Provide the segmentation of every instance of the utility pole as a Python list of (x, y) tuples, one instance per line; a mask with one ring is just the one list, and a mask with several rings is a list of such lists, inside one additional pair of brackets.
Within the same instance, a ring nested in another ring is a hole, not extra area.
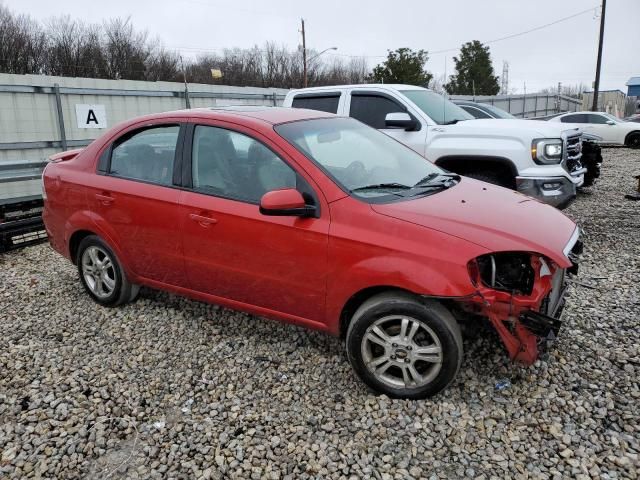
[(305, 30), (304, 19), (301, 19), (301, 29), (302, 39), (303, 61), (303, 87), (306, 88), (308, 83), (307, 72), (307, 60), (306, 43)]
[(606, 4), (606, 0), (602, 0), (602, 6), (600, 28), (599, 41), (597, 59), (596, 73), (594, 85), (592, 111), (598, 111), (598, 98), (600, 82), (600, 76), (602, 55), (603, 41), (605, 22)]
[(184, 93), (185, 97), (185, 105), (186, 109), (190, 109), (190, 101), (189, 97), (188, 86), (186, 77), (186, 73), (182, 56), (180, 56), (181, 67), (183, 75), (184, 85), (185, 89)]

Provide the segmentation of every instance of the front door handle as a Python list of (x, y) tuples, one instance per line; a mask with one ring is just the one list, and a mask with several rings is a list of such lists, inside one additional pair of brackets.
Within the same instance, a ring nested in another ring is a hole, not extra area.
[(95, 194), (95, 198), (100, 201), (103, 205), (109, 205), (114, 202), (114, 198), (104, 193), (102, 194)]
[(217, 220), (213, 218), (197, 214), (192, 213), (188, 215), (190, 219), (197, 222), (202, 226), (204, 227), (208, 227), (212, 225), (217, 223)]

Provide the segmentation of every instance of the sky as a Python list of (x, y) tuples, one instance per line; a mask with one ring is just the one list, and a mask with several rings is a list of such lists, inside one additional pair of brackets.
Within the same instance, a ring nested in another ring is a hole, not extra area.
[[(387, 50), (403, 47), (428, 50), (430, 54), (426, 69), (437, 75), (454, 73), (453, 57), (464, 42), (475, 40), (488, 42), (497, 76), (502, 74), (503, 62), (509, 62), (509, 89), (515, 93), (532, 92), (548, 87), (583, 83), (590, 89), (594, 80), (600, 18), (600, 0), (426, 0), (409, 2), (330, 0), (315, 1), (291, 0), (254, 1), (250, 0), (55, 0), (0, 0), (14, 12), (28, 14), (41, 21), (63, 13), (93, 23), (112, 17), (130, 17), (136, 28), (147, 31), (151, 37), (158, 37), (166, 47), (189, 57), (233, 47), (250, 47), (270, 41), (295, 49), (301, 43), (300, 18), (305, 18), (307, 47), (319, 51), (333, 46), (338, 49), (324, 54), (343, 57), (364, 55), (371, 67), (384, 60)], [(600, 88), (626, 90), (625, 84), (629, 77), (640, 74), (640, 0), (608, 0)], [(585, 11), (587, 12), (533, 32), (496, 42), (491, 41), (530, 30)]]

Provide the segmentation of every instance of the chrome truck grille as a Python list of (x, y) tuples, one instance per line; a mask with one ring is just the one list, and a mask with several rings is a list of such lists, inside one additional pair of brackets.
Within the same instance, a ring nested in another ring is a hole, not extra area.
[(577, 176), (586, 172), (586, 170), (583, 166), (581, 161), (582, 157), (582, 147), (581, 134), (576, 132), (577, 133), (563, 134), (564, 151), (563, 166), (572, 176)]

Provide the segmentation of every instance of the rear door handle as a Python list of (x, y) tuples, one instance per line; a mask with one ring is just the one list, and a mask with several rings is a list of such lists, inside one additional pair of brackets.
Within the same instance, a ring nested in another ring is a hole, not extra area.
[(217, 220), (213, 218), (197, 214), (191, 213), (190, 215), (189, 213), (189, 218), (194, 221), (198, 222), (201, 226), (205, 227), (209, 227), (209, 226), (217, 223)]
[(108, 205), (114, 202), (114, 198), (108, 195), (103, 193), (104, 194), (95, 194), (95, 198), (105, 205)]

